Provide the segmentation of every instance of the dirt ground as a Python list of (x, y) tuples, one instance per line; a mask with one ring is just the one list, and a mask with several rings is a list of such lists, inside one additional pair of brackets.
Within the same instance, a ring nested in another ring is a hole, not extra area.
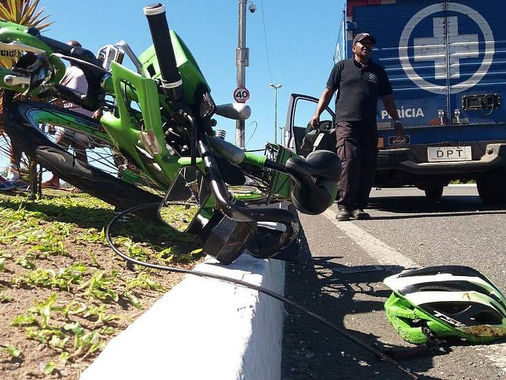
[[(82, 371), (92, 362), (108, 341), (124, 329), (167, 291), (181, 280), (182, 275), (169, 272), (153, 271), (134, 265), (129, 265), (117, 256), (107, 244), (103, 229), (114, 214), (110, 206), (87, 195), (58, 191), (46, 191), (43, 199), (31, 202), (26, 194), (0, 194), (0, 336), (0, 379), (77, 379)], [(113, 234), (121, 250), (138, 259), (190, 268), (201, 259), (196, 240), (171, 236), (158, 225), (153, 226), (132, 216), (127, 222), (120, 223)]]

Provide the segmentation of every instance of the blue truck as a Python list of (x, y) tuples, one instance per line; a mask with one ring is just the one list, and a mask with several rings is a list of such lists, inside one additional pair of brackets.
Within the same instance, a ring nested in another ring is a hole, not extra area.
[[(436, 200), (441, 197), (445, 185), (454, 180), (475, 180), (480, 197), (484, 203), (506, 203), (506, 109), (501, 100), (506, 92), (506, 2), (481, 0), (440, 1), (408, 0), (347, 0), (345, 4), (334, 61), (352, 57), (351, 42), (356, 33), (370, 32), (378, 39), (372, 57), (388, 71), (400, 117), (406, 126), (405, 139), (398, 139), (395, 135), (392, 123), (380, 100), (377, 107), (378, 141), (378, 164), (375, 177), (375, 186), (386, 187), (413, 185), (423, 190), (429, 199)], [(289, 103), (285, 134), (286, 145), (299, 153), (308, 121), (308, 109), (316, 109), (317, 98), (300, 94), (292, 94)], [(334, 111), (329, 107), (320, 120), (333, 121)]]

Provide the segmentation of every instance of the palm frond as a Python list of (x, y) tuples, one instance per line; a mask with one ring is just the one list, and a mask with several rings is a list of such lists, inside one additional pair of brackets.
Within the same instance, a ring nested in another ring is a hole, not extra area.
[(52, 24), (48, 22), (44, 23), (48, 16), (43, 16), (44, 9), (37, 9), (41, 0), (0, 0), (0, 19), (31, 27), (34, 26), (41, 30)]

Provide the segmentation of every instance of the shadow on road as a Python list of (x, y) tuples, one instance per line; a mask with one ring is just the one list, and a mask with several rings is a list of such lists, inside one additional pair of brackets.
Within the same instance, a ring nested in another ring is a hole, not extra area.
[(379, 220), (386, 219), (396, 219), (423, 218), (428, 216), (435, 217), (462, 216), (470, 215), (491, 214), (501, 215), (506, 214), (506, 204), (488, 205), (483, 203), (478, 196), (467, 196), (445, 195), (437, 202), (427, 200), (425, 196), (395, 196), (375, 197), (370, 199), (369, 204), (369, 208), (399, 214), (397, 215), (373, 217)]
[[(311, 258), (307, 242), (304, 237), (301, 242), (300, 249), (306, 257), (304, 264), (287, 263), (285, 294), (296, 302), (329, 320), (341, 328), (346, 330), (344, 320), (368, 313), (383, 312), (383, 303), (391, 292), (375, 289), (374, 284), (380, 282), (389, 275), (400, 272), (403, 268), (399, 266), (389, 266), (379, 265), (352, 267), (336, 264), (328, 257)], [(410, 377), (387, 363), (381, 361), (373, 354), (311, 317), (291, 307), (287, 307), (284, 336), (282, 370), (282, 379), (288, 380), (317, 379), (401, 379)], [(403, 360), (400, 364), (417, 372), (425, 372), (432, 367), (432, 357), (422, 356), (415, 359)], [(378, 341), (380, 336), (350, 329), (352, 335), (379, 350), (396, 348)], [(383, 325), (372, 329), (368, 325), (368, 331), (381, 331)], [(420, 379), (430, 379), (420, 375)]]

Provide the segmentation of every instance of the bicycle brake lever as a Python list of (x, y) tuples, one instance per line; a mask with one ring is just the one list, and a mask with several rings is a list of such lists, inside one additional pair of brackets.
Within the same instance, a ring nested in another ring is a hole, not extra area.
[(30, 77), (11, 75), (5, 75), (4, 79), (4, 83), (10, 86), (23, 85), (29, 86), (31, 81)]

